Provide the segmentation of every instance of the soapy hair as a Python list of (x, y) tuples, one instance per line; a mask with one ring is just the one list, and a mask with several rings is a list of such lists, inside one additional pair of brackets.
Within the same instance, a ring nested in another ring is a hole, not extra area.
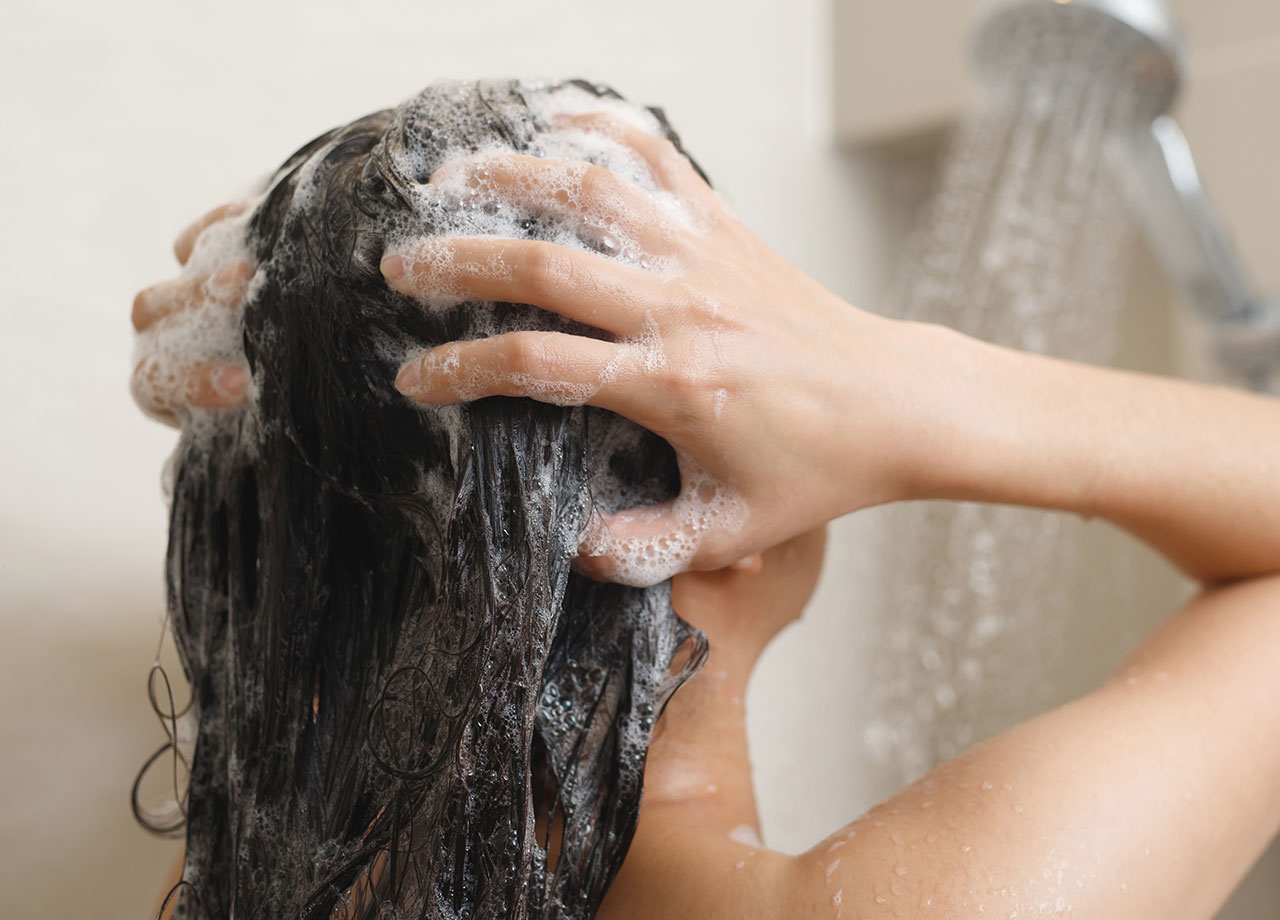
[[(676, 461), (668, 444), (611, 413), (500, 397), (433, 409), (413, 405), (391, 386), (399, 363), (416, 348), (514, 329), (554, 329), (603, 335), (525, 305), (469, 302), (426, 307), (388, 288), (377, 267), (391, 240), (468, 230), (459, 210), (421, 195), (428, 176), (447, 158), (493, 148), (545, 155), (550, 103), (613, 105), (676, 140), (660, 113), (624, 105), (612, 91), (581, 82), (542, 84), (505, 82), (436, 85), (396, 109), (374, 113), (311, 141), (282, 166), (244, 226), (257, 272), (239, 327), (253, 380), (251, 405), (237, 412), (192, 413), (174, 457), (167, 579), (170, 621), (193, 698), (194, 734), (183, 813), (186, 853), (182, 880), (170, 894), (180, 918), (395, 918), (592, 918), (623, 860), (636, 826), (645, 758), (655, 720), (674, 691), (703, 664), (707, 641), (671, 610), (669, 582), (644, 589), (592, 582), (569, 569), (592, 506), (619, 507), (671, 499), (680, 487)], [(517, 220), (523, 236), (593, 246), (562, 222), (531, 213)], [(583, 142), (588, 157), (609, 166), (610, 152)]]

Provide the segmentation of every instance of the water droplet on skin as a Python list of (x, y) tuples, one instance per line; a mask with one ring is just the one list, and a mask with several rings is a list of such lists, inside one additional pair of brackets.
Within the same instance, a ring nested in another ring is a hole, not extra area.
[(982, 791), (990, 791), (994, 788), (994, 784), (988, 780), (984, 780), (981, 785)]
[(960, 847), (962, 853), (969, 853), (972, 849), (971, 845), (965, 844)]
[(908, 873), (908, 868), (904, 865), (900, 864), (894, 867), (894, 873), (901, 877), (905, 877)]
[(874, 901), (878, 904), (882, 904), (887, 903), (887, 899), (882, 895), (877, 895)]

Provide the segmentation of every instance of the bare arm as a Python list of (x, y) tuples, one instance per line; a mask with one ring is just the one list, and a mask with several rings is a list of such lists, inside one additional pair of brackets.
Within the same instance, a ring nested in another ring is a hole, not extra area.
[(913, 916), (929, 905), (942, 916), (1027, 916), (1070, 907), (1075, 918), (1211, 918), (1280, 827), (1280, 670), (1274, 664), (1280, 644), (1280, 576), (1208, 591), (1173, 618), (1097, 691), (1020, 725), (948, 762), (799, 858), (793, 883), (819, 917), (841, 889), (846, 917)]
[(1238, 390), (1045, 358), (979, 342), (941, 327), (908, 325), (900, 331), (920, 343), (909, 346), (935, 382), (924, 429), (936, 433), (928, 453), (922, 452), (910, 497), (968, 499), (1055, 508), (1108, 519), (1153, 546), (1189, 575), (1207, 583), (1280, 572), (1280, 401)]
[[(1102, 515), (1144, 536), (1188, 569), (1214, 582), (1155, 632), (1096, 691), (999, 735), (948, 762), (797, 858), (753, 850), (723, 836), (729, 822), (698, 802), (643, 811), (641, 830), (620, 882), (618, 902), (661, 916), (691, 916), (689, 904), (721, 906), (699, 916), (845, 918), (1031, 916), (1070, 910), (1071, 916), (1115, 920), (1211, 918), (1280, 826), (1280, 560), (1275, 556), (1276, 483), (1264, 475), (1227, 476), (1222, 467), (1255, 470), (1275, 457), (1277, 403), (1233, 391), (1019, 355), (936, 329), (902, 328), (939, 346), (931, 356), (922, 345), (918, 376), (968, 374), (937, 401), (938, 433), (913, 481), (916, 495), (1014, 502)], [(1108, 463), (1093, 456), (1115, 442)], [(1222, 444), (1235, 445), (1229, 462), (1221, 459)]]
[(953, 759), (809, 852), (798, 862), (798, 889), (818, 912), (839, 890), (846, 917), (912, 916), (930, 906), (946, 915), (1022, 916), (1071, 909), (1074, 917), (1211, 917), (1280, 827), (1280, 482), (1280, 403), (1228, 389), (1080, 365), (1010, 351), (929, 327), (907, 327), (906, 333), (934, 343), (921, 349), (921, 373), (946, 375), (953, 385), (937, 389), (935, 432), (915, 481), (916, 497), (971, 499), (1057, 508), (1107, 518), (1144, 539), (1188, 573), (1210, 584), (1136, 651), (1101, 688), (1076, 701), (1033, 719)]

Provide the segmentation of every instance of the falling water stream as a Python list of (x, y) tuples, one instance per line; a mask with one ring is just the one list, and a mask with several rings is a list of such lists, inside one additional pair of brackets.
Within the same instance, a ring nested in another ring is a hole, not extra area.
[[(1034, 29), (1015, 45), (1017, 58), (985, 105), (956, 129), (943, 156), (938, 181), (902, 258), (891, 303), (903, 318), (946, 324), (978, 338), (1024, 350), (1094, 363), (1108, 363), (1118, 344), (1117, 321), (1133, 230), (1115, 165), (1142, 99), (1116, 63), (1123, 61), (1102, 33), (1082, 35), (1076, 44), (1040, 40)], [(1060, 654), (1076, 568), (1081, 520), (1073, 515), (987, 504), (922, 502), (887, 509), (879, 559), (883, 593), (868, 630), (873, 669), (864, 742), (874, 758), (899, 772), (903, 782), (1052, 703), (1056, 691), (1050, 675)]]

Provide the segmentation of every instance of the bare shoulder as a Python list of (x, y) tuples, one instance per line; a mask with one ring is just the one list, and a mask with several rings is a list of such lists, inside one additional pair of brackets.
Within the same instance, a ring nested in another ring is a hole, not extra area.
[(1280, 577), (1266, 577), (1204, 591), (1147, 640), (1097, 691), (1013, 728), (941, 766), (800, 857), (795, 881), (809, 916), (876, 918), (924, 915), (934, 909), (942, 916), (1009, 916), (1070, 911), (1074, 917), (1211, 917), (1280, 826), (1280, 602)]

